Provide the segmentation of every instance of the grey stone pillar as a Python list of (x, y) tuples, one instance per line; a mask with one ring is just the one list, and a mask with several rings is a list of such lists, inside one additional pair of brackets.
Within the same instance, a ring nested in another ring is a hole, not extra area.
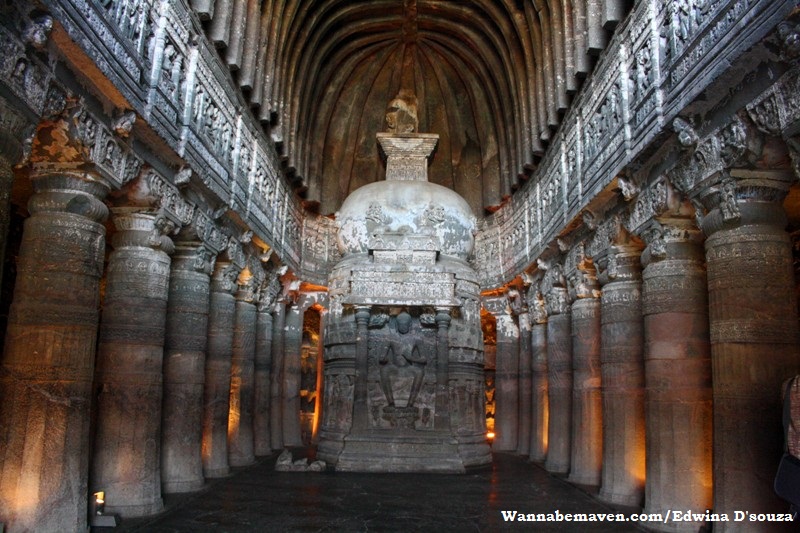
[[(707, 288), (700, 233), (688, 219), (661, 219), (643, 233), (648, 245), (641, 258), (644, 267), (642, 301), (645, 341), (645, 382), (646, 454), (645, 513), (663, 513), (676, 509), (711, 509), (712, 503), (712, 426), (711, 375), (708, 330)], [(666, 531), (697, 531), (698, 524), (688, 522), (671, 522), (666, 524), (648, 523), (649, 528)]]
[(96, 432), (91, 484), (91, 492), (104, 491), (107, 511), (125, 517), (147, 516), (162, 511), (160, 459), (161, 433), (162, 379), (166, 312), (169, 285), (171, 241), (166, 235), (175, 226), (151, 209), (132, 207), (112, 208), (116, 232), (111, 238), (114, 249), (109, 258), (95, 374), (95, 386), (98, 392), (96, 404)]
[(228, 419), (228, 458), (230, 466), (245, 466), (255, 463), (253, 423), (254, 393), (254, 366), (256, 326), (256, 307), (254, 303), (254, 294), (252, 276), (247, 268), (239, 276), (238, 290), (236, 294), (230, 380), (230, 399)]
[(162, 445), (161, 461), (162, 491), (166, 493), (190, 492), (200, 489), (204, 483), (201, 445), (202, 438), (205, 372), (211, 270), (213, 266), (213, 255), (198, 242), (177, 243), (172, 262), (167, 310), (164, 355), (164, 371)]
[(17, 268), (17, 277), (0, 372), (0, 507), (7, 531), (85, 531), (87, 526), (87, 513), (90, 409), (98, 323), (99, 281), (102, 274), (105, 245), (105, 221), (108, 211), (102, 200), (109, 190), (104, 184), (86, 179), (90, 176), (83, 171), (79, 175), (61, 174), (39, 174), (32, 177), (35, 193), (27, 204), (31, 217), (25, 221)]
[(519, 386), (518, 439), (517, 454), (529, 456), (531, 443), (532, 403), (533, 394), (532, 387), (532, 374), (531, 326), (529, 313), (527, 307), (522, 307), (518, 315), (519, 331), (519, 353), (518, 382)]
[(518, 379), (519, 357), (519, 330), (510, 309), (506, 295), (484, 299), (484, 305), (487, 309), (496, 319), (496, 362), (495, 385), (495, 438), (493, 446), (494, 451), (516, 451), (517, 447), (519, 434), (518, 429), (519, 387)]
[(547, 337), (547, 316), (543, 297), (536, 286), (532, 286), (529, 292), (528, 304), (531, 315), (531, 341), (532, 363), (531, 367), (532, 383), (531, 437), (529, 459), (541, 464), (545, 461), (548, 450), (548, 435), (549, 413), (548, 390)]
[(254, 410), (253, 414), (254, 452), (256, 456), (266, 456), (271, 454), (269, 413), (270, 397), (270, 376), (272, 353), (273, 319), (271, 311), (271, 301), (263, 294), (258, 306), (256, 329), (256, 344), (254, 360)]
[(228, 461), (228, 444), (227, 440), (230, 391), (231, 364), (235, 307), (235, 299), (233, 293), (237, 289), (236, 280), (239, 270), (233, 263), (217, 260), (212, 278), (209, 309), (208, 334), (208, 343), (205, 368), (203, 434), (202, 452), (204, 476), (210, 478), (223, 477), (229, 474), (230, 468)]
[(545, 294), (547, 305), (548, 320), (547, 326), (548, 392), (549, 417), (548, 432), (548, 450), (544, 468), (553, 473), (566, 474), (570, 470), (572, 415), (573, 381), (572, 358), (571, 315), (567, 289), (562, 286), (554, 286)]
[(645, 431), (643, 335), (641, 266), (639, 249), (632, 246), (612, 246), (608, 253), (608, 261), (601, 300), (601, 361), (603, 409), (603, 457), (600, 499), (615, 504), (636, 507), (641, 506), (644, 495), (645, 465)]
[(300, 412), (301, 367), (303, 324), (305, 307), (303, 303), (304, 296), (300, 295), (297, 302), (293, 303), (286, 314), (285, 331), (285, 343), (282, 387), (283, 429), (283, 436), (284, 446), (299, 447), (303, 446), (301, 433)]
[(572, 305), (572, 334), (573, 398), (571, 459), (569, 481), (584, 485), (600, 485), (602, 453), (602, 407), (600, 361), (600, 301), (599, 286), (593, 261), (584, 255), (583, 244), (579, 244), (569, 255), (568, 261), (572, 266), (570, 274), (571, 296), (575, 299)]
[[(731, 170), (732, 177), (723, 172), (719, 184), (704, 191), (703, 202), (710, 210), (703, 221), (708, 279), (710, 336), (713, 374), (714, 436), (714, 511), (732, 514), (739, 509), (755, 513), (786, 513), (786, 503), (775, 495), (772, 487), (773, 475), (783, 444), (783, 437), (780, 431), (782, 406), (780, 395), (782, 382), (800, 371), (800, 342), (791, 241), (785, 229), (787, 221), (782, 204), (794, 176), (790, 173)], [(764, 523), (730, 522), (719, 527), (721, 531), (774, 531), (776, 524)]]
[(270, 442), (273, 450), (278, 450), (284, 447), (282, 423), (283, 414), (282, 403), (282, 389), (284, 348), (285, 302), (280, 298), (276, 304), (273, 316), (273, 329), (271, 350), (272, 354), (270, 381)]

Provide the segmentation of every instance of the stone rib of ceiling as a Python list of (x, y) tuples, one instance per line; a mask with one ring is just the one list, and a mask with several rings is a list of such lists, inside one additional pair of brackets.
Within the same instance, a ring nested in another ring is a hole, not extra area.
[(419, 101), (419, 131), (440, 134), (440, 141), (429, 170), (429, 180), (461, 193), (478, 216), (499, 206), (542, 155), (581, 80), (589, 73), (594, 57), (605, 47), (609, 32), (627, 11), (625, 0), (369, 0), (191, 0), (200, 17), (207, 20), (207, 35), (216, 45), (257, 116), (270, 127), (270, 133), (284, 154), (291, 177), (309, 206), (324, 214), (333, 213), (352, 190), (382, 178), (384, 172), (374, 134), (384, 129), (385, 106), (402, 88), (414, 91)]

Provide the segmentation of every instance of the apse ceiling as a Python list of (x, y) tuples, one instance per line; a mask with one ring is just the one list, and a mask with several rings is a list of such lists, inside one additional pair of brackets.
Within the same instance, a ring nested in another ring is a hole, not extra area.
[(384, 130), (386, 105), (403, 89), (413, 91), (418, 99), (419, 132), (439, 134), (440, 140), (429, 170), (429, 180), (453, 189), (465, 198), (478, 216), (497, 207), (535, 166), (576, 91), (607, 42), (610, 32), (628, 11), (626, 0), (215, 0), (192, 0), (192, 5), (205, 22), (209, 39), (215, 44), (256, 115), (262, 120), (285, 158), (290, 175), (309, 208), (324, 214), (334, 213), (352, 190), (383, 178), (384, 166), (374, 134)]

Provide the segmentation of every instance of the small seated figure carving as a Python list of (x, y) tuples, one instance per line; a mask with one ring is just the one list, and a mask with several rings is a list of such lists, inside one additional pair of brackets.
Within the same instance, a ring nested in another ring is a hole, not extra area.
[(388, 345), (386, 351), (380, 359), (380, 380), (381, 386), (390, 407), (396, 407), (393, 392), (393, 383), (400, 373), (413, 376), (412, 385), (406, 407), (409, 408), (413, 407), (421, 387), (424, 375), (425, 356), (420, 352), (419, 340), (408, 334), (411, 330), (412, 316), (406, 312), (402, 312), (395, 317), (396, 330), (390, 330)]

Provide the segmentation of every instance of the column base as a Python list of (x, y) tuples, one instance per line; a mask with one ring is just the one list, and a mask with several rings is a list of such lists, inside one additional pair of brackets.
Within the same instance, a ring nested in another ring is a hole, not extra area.
[(197, 491), (203, 487), (205, 483), (204, 478), (197, 479), (176, 481), (162, 482), (162, 493), (168, 494), (185, 493)]
[(222, 468), (212, 469), (208, 470), (204, 469), (204, 478), (220, 478), (227, 477), (230, 473), (230, 467), (226, 467)]
[(550, 473), (556, 474), (560, 474), (564, 475), (569, 473), (569, 463), (558, 463), (545, 460), (544, 469)]
[(600, 482), (599, 475), (584, 475), (586, 474), (576, 475), (570, 474), (567, 479), (568, 482), (579, 485), (590, 486), (599, 486)]
[(604, 502), (620, 506), (641, 508), (642, 502), (644, 497), (643, 494), (624, 494), (614, 493), (610, 491), (606, 491), (601, 488), (598, 494), (598, 499)]
[(158, 498), (156, 501), (144, 504), (134, 505), (110, 505), (106, 504), (104, 511), (105, 514), (112, 515), (117, 515), (122, 518), (133, 518), (151, 516), (159, 513), (163, 511), (164, 507), (162, 498)]
[(229, 465), (232, 467), (241, 467), (250, 466), (256, 463), (254, 455), (249, 457), (233, 458), (229, 458)]

